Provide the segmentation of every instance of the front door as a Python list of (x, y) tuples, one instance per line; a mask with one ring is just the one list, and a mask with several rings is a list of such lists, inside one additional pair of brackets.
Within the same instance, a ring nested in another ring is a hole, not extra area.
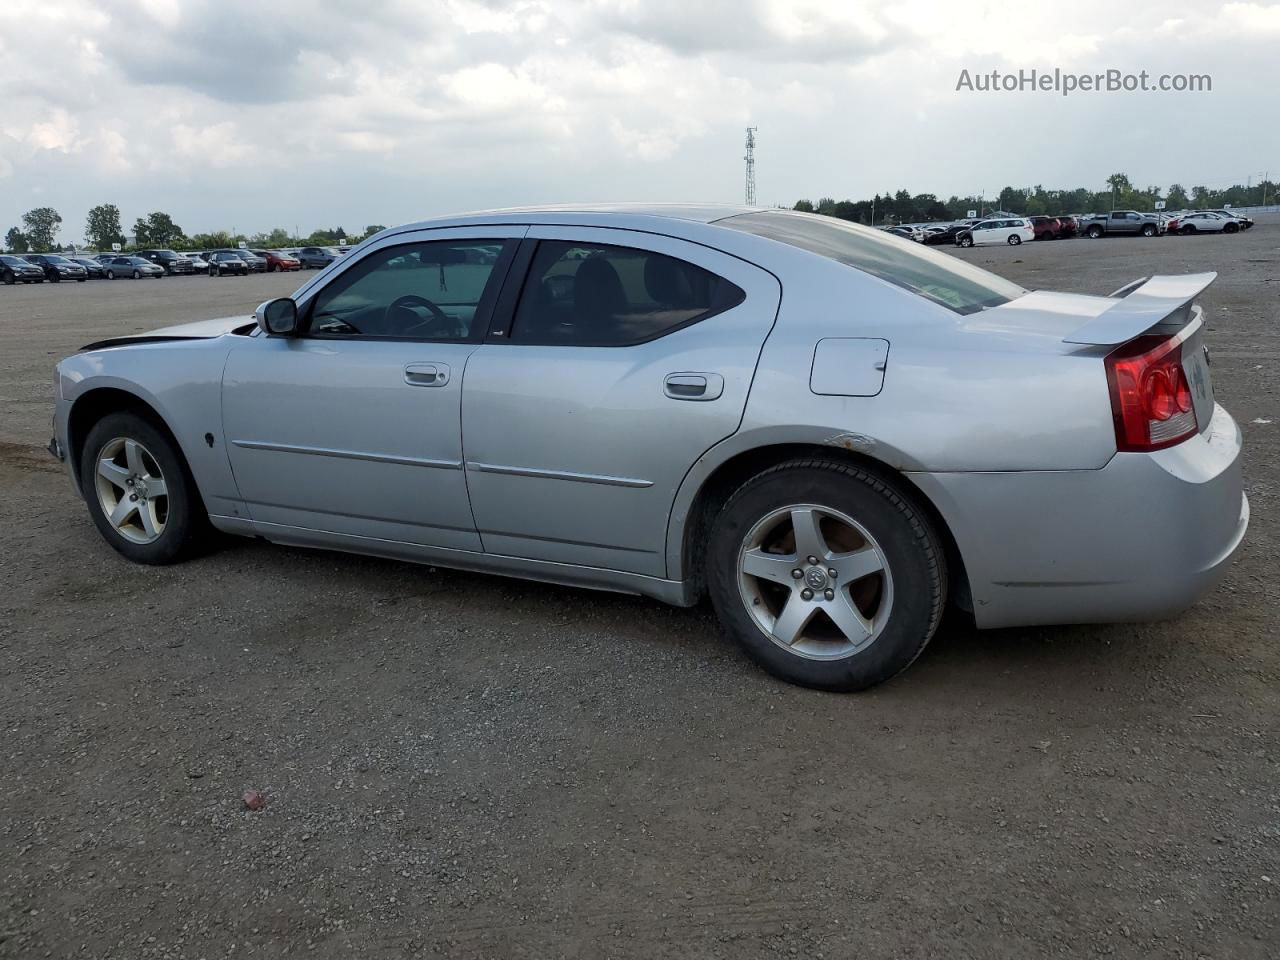
[(669, 514), (679, 482), (702, 453), (738, 428), (760, 350), (779, 309), (780, 287), (772, 275), (736, 258), (678, 239), (622, 230), (546, 226), (530, 228), (526, 245), (537, 243), (510, 324), (478, 349), (467, 364), (462, 413), (467, 479), (476, 523), (487, 553), (665, 576), (665, 539)]
[(466, 550), (481, 549), (469, 508), (462, 462), (460, 404), (464, 367), (486, 330), (493, 303), (523, 227), (435, 231), (388, 238), (343, 269), (300, 304), (300, 335), (293, 337), (255, 336), (236, 343), (222, 376), (225, 443), (239, 492), (252, 519), (260, 524)]

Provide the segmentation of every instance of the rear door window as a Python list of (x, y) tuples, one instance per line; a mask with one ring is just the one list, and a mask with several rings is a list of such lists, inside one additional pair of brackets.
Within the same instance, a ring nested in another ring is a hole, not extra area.
[(517, 307), (510, 338), (512, 343), (584, 346), (623, 346), (648, 341), (737, 306), (746, 297), (743, 291), (731, 282), (693, 264), (656, 252), (620, 246), (544, 240), (538, 243)]

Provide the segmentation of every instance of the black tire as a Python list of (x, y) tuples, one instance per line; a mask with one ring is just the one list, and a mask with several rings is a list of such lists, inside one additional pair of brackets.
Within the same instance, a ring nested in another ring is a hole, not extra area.
[[(759, 665), (778, 678), (807, 687), (836, 691), (857, 691), (888, 680), (912, 664), (932, 638), (944, 610), (947, 588), (945, 552), (927, 517), (891, 481), (853, 465), (820, 459), (787, 461), (754, 477), (733, 495), (714, 521), (706, 559), (707, 579), (712, 602), (725, 632)], [(812, 504), (836, 510), (859, 522), (875, 538), (886, 557), (893, 580), (892, 602), (879, 636), (869, 646), (837, 659), (810, 659), (784, 647), (765, 633), (749, 612), (739, 588), (738, 556), (751, 529), (771, 512), (795, 504)]]
[(115, 280), (115, 274), (113, 270), (108, 270), (105, 275), (107, 280)]
[(1015, 234), (1011, 234), (1007, 239), (1007, 243), (1011, 246), (1016, 246), (1021, 244), (1022, 239), (1019, 235)]
[(54, 283), (60, 283), (60, 276), (56, 272), (53, 274), (48, 276), (49, 280)]
[[(171, 564), (186, 558), (196, 551), (209, 528), (207, 514), (184, 458), (167, 433), (148, 417), (131, 412), (119, 412), (106, 415), (91, 428), (85, 442), (80, 464), (82, 490), (92, 518), (102, 536), (114, 549), (133, 562), (147, 564)], [(98, 456), (110, 441), (122, 437), (138, 441), (151, 453), (163, 475), (168, 492), (167, 516), (160, 536), (152, 542), (144, 544), (132, 542), (115, 530), (104, 512), (96, 491)]]
[(1229, 223), (1224, 226), (1224, 233), (1235, 233), (1239, 231), (1239, 226), (1233, 223)]
[(16, 282), (16, 278), (11, 270), (6, 270), (3, 275), (3, 283), (6, 285), (14, 285)]
[(1091, 239), (1098, 239), (1102, 237), (1104, 232), (1102, 227), (1098, 225), (1088, 227), (1087, 234)]
[(1188, 224), (1182, 227), (1180, 232), (1184, 235), (1191, 235), (1197, 233), (1197, 228), (1193, 225)]
[(1157, 229), (1153, 224), (1147, 224), (1143, 226), (1141, 233), (1145, 237), (1152, 237), (1156, 235)]
[(140, 271), (135, 269), (132, 273), (132, 279), (136, 280), (140, 279), (141, 275)]
[(220, 275), (219, 267), (211, 265), (208, 272), (208, 276), (216, 278)]
[(87, 279), (87, 277), (79, 277), (81, 278), (77, 278), (77, 282), (85, 282)]
[(968, 248), (973, 246), (973, 240), (972, 236), (967, 235), (959, 237), (958, 245), (963, 248)]

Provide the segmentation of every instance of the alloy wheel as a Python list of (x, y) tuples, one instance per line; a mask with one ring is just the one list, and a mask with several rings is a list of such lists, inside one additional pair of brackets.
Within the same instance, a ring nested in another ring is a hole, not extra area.
[(738, 559), (739, 592), (746, 609), (761, 632), (790, 653), (810, 659), (835, 659), (850, 656), (870, 646), (885, 628), (892, 607), (893, 582), (886, 554), (864, 526), (837, 510), (813, 504), (799, 504), (776, 509), (755, 524), (743, 540)]
[(147, 448), (134, 439), (119, 437), (111, 440), (102, 447), (97, 458), (95, 485), (100, 507), (113, 529), (127, 540), (139, 544), (151, 544), (163, 534), (168, 515), (169, 504), (166, 482), (157, 461)]

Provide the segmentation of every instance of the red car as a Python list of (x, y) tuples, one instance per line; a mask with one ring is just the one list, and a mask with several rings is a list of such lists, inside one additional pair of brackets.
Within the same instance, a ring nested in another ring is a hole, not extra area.
[(1057, 239), (1060, 229), (1060, 222), (1057, 217), (1037, 216), (1028, 217), (1035, 234), (1034, 240), (1050, 240)]
[(301, 263), (298, 259), (287, 254), (272, 251), (260, 250), (255, 250), (251, 252), (267, 261), (266, 272), (283, 271), (296, 271), (301, 269)]

